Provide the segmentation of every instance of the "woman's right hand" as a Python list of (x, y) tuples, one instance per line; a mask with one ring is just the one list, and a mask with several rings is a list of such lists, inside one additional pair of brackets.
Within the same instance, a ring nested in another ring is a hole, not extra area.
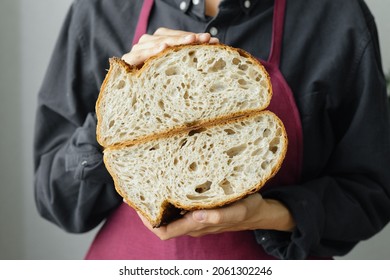
[(146, 34), (142, 35), (137, 44), (133, 45), (131, 51), (123, 55), (121, 58), (129, 64), (137, 67), (141, 66), (148, 58), (157, 54), (165, 49), (169, 46), (197, 43), (217, 43), (219, 42), (218, 38), (213, 37), (208, 33), (196, 33), (184, 31), (165, 28), (158, 28), (153, 35)]

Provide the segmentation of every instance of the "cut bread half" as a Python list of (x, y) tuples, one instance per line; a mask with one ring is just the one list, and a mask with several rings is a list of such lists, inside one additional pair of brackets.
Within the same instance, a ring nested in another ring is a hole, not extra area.
[(285, 156), (287, 145), (287, 138), (283, 124), (276, 115), (269, 111), (255, 112), (228, 120), (216, 120), (200, 127), (194, 127), (178, 133), (172, 133), (156, 139), (137, 143), (130, 146), (114, 146), (104, 150), (104, 161), (115, 182), (116, 189), (126, 202), (148, 219), (151, 224), (155, 227), (165, 224), (180, 216), (181, 211), (189, 211), (197, 209), (207, 209), (225, 205), (258, 191), (279, 169)]
[(262, 65), (253, 57), (245, 51), (220, 44), (201, 44), (197, 45), (187, 45), (171, 47), (154, 57), (148, 59), (140, 69), (130, 66), (120, 59), (114, 57), (110, 61), (110, 68), (103, 83), (96, 106), (97, 120), (97, 140), (104, 147), (120, 144), (129, 144), (169, 133), (182, 130), (195, 125), (198, 126), (217, 119), (223, 119), (235, 117), (249, 112), (264, 110), (269, 104), (272, 93), (270, 81), (268, 74)]

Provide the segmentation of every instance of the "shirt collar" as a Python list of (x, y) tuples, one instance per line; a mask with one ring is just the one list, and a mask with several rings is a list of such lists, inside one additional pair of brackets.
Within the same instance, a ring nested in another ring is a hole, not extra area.
[[(176, 5), (179, 10), (184, 13), (188, 13), (189, 11), (195, 15), (200, 18), (205, 18), (205, 0), (173, 0), (175, 5)], [(231, 8), (236, 8), (234, 9), (240, 8), (243, 12), (248, 13), (252, 10), (255, 5), (259, 0), (222, 0), (221, 9), (222, 7)]]

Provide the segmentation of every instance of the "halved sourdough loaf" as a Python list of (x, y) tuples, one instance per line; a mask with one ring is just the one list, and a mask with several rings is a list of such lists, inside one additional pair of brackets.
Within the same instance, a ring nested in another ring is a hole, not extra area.
[(103, 146), (109, 146), (125, 142), (130, 144), (135, 141), (155, 135), (167, 133), (173, 130), (178, 131), (194, 124), (199, 125), (213, 120), (237, 116), (248, 112), (261, 110), (267, 107), (270, 101), (272, 93), (269, 77), (263, 66), (254, 57), (242, 50), (229, 47), (221, 44), (215, 45), (199, 44), (178, 46), (169, 48), (158, 55), (146, 61), (141, 69), (133, 68), (118, 58), (111, 59), (109, 71), (102, 86), (96, 106), (98, 122), (97, 131), (98, 142)]
[(268, 111), (262, 111), (223, 121), (219, 121), (161, 138), (136, 144), (132, 146), (118, 146), (106, 149), (104, 153), (104, 161), (115, 182), (116, 189), (126, 202), (141, 213), (156, 227), (173, 219), (172, 213), (166, 213), (174, 209), (189, 210), (214, 208), (235, 201), (259, 190), (278, 170), (286, 153), (287, 139), (283, 124), (274, 114)]
[(226, 46), (201, 44), (171, 47), (146, 61), (141, 69), (134, 68), (117, 58), (111, 59), (109, 71), (102, 86), (96, 106), (97, 119), (97, 139), (104, 148), (104, 161), (115, 182), (115, 188), (128, 204), (141, 213), (155, 227), (168, 223), (184, 212), (197, 209), (207, 209), (225, 205), (259, 190), (279, 169), (286, 154), (287, 138), (283, 124), (275, 114), (264, 110), (270, 103), (272, 92), (270, 78), (264, 67), (254, 58), (244, 51)]

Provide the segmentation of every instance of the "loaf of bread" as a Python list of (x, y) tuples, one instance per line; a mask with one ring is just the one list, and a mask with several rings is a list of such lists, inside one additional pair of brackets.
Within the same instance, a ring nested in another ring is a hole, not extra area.
[(283, 125), (275, 115), (268, 111), (263, 111), (228, 120), (207, 125), (127, 147), (119, 146), (106, 149), (104, 153), (104, 160), (107, 167), (114, 179), (116, 188), (128, 204), (141, 213), (155, 226), (169, 222), (174, 216), (166, 211), (177, 209), (188, 211), (198, 209), (214, 208), (235, 201), (259, 190), (269, 178), (273, 176), (279, 168), (286, 151), (287, 141)]
[(275, 114), (266, 110), (272, 95), (270, 79), (264, 67), (254, 58), (244, 51), (223, 45), (200, 44), (171, 47), (146, 61), (140, 69), (134, 68), (117, 58), (110, 59), (110, 69), (102, 86), (96, 106), (97, 119), (97, 139), (104, 148), (104, 162), (114, 181), (116, 190), (126, 202), (144, 216), (155, 227), (171, 222), (187, 211), (198, 209), (208, 209), (229, 204), (259, 190), (279, 169), (286, 154), (287, 138), (283, 124)]
[(110, 68), (100, 92), (96, 109), (98, 121), (97, 134), (98, 142), (103, 146), (108, 146), (120, 143), (130, 143), (153, 135), (166, 133), (174, 130), (178, 131), (188, 126), (197, 125), (219, 118), (233, 117), (252, 111), (262, 110), (268, 106), (272, 95), (269, 77), (263, 66), (249, 54), (241, 50), (232, 48), (222, 45), (184, 45), (170, 48), (156, 56), (146, 61), (141, 69), (133, 68), (120, 59), (114, 58), (110, 60)]

